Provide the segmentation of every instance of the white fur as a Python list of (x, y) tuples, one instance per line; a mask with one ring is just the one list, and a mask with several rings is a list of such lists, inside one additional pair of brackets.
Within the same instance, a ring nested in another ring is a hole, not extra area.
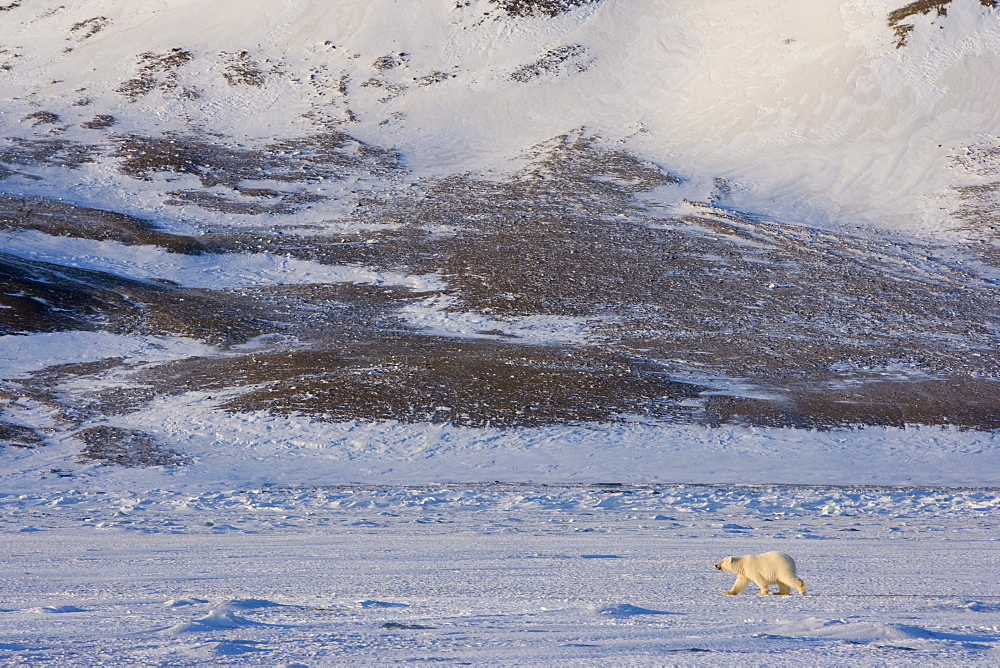
[(796, 576), (794, 560), (785, 553), (774, 551), (761, 554), (727, 557), (715, 565), (717, 569), (736, 574), (737, 578), (731, 589), (723, 593), (730, 595), (739, 595), (751, 580), (761, 589), (759, 596), (770, 595), (769, 585), (778, 585), (778, 595), (788, 595), (793, 586), (801, 595), (805, 593), (806, 584)]

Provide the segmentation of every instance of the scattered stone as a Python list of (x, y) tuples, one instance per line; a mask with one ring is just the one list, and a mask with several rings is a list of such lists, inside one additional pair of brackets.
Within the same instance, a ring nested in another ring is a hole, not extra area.
[(74, 435), (87, 444), (77, 459), (98, 461), (103, 464), (130, 467), (160, 466), (167, 465), (174, 466), (186, 463), (190, 460), (178, 452), (161, 446), (149, 435), (140, 431), (109, 426), (99, 426), (81, 430)]

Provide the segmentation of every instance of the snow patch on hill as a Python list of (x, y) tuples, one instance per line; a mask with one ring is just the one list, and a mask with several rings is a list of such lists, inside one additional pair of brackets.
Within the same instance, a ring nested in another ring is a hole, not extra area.
[(731, 182), (727, 204), (740, 209), (817, 224), (871, 223), (911, 231), (943, 233), (951, 227), (952, 189), (974, 179), (949, 163), (971, 140), (995, 138), (1000, 131), (1000, 85), (992, 74), (1000, 67), (1000, 23), (994, 10), (973, 0), (944, 3), (946, 14), (913, 12), (904, 49), (887, 21), (901, 0), (778, 0), (768, 3), (634, 0), (585, 3), (559, 15), (510, 16), (486, 1), (400, 3), (383, 0), (264, 2), (167, 3), (155, 6), (96, 0), (66, 6), (47, 0), (3, 11), (5, 70), (0, 88), (11, 102), (1, 122), (6, 134), (100, 138), (98, 117), (157, 132), (197, 129), (249, 141), (278, 136), (300, 136), (318, 126), (346, 128), (362, 140), (399, 149), (407, 166), (421, 175), (498, 169), (526, 148), (576, 127), (586, 126), (709, 188), (716, 177)]
[(338, 283), (353, 283), (403, 286), (417, 291), (440, 290), (444, 286), (433, 276), (415, 276), (350, 266), (332, 266), (264, 253), (236, 253), (189, 255), (167, 252), (161, 247), (149, 245), (128, 245), (112, 241), (100, 241), (56, 236), (30, 231), (0, 232), (0, 239), (4, 252), (33, 260), (107, 272), (133, 279), (167, 282), (188, 287), (220, 290), (248, 286)]

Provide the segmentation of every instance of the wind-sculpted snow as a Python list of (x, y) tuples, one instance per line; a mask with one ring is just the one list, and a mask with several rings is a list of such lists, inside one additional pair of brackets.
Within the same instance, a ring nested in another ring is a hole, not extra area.
[[(234, 665), (346, 665), (433, 661), (487, 665), (746, 664), (748, 656), (765, 657), (770, 665), (989, 665), (1000, 641), (995, 622), (1000, 610), (993, 588), (997, 489), (644, 485), (484, 485), (456, 485), (285, 487), (175, 491), (56, 491), (0, 495), (0, 524), (9, 572), (0, 613), (0, 660), (6, 663)], [(732, 579), (712, 567), (721, 556), (778, 548), (792, 555), (810, 590), (802, 597), (722, 596)]]
[[(789, 536), (818, 538), (836, 531), (873, 531), (883, 520), (912, 520), (915, 527), (944, 518), (979, 518), (975, 525), (986, 528), (1000, 509), (1000, 493), (994, 488), (761, 485), (660, 485), (619, 483), (533, 485), (497, 482), (478, 484), (281, 486), (244, 490), (190, 491), (182, 495), (168, 490), (90, 492), (73, 489), (47, 494), (29, 493), (0, 495), (0, 509), (8, 526), (14, 526), (23, 512), (36, 513), (48, 508), (72, 508), (82, 521), (101, 528), (150, 533), (224, 533), (232, 531), (251, 533), (267, 528), (306, 533), (321, 515), (337, 526), (356, 526), (362, 516), (374, 527), (457, 521), (496, 522), (495, 515), (526, 513), (540, 515), (585, 517), (592, 512), (653, 522), (653, 526), (680, 528), (689, 522), (702, 523), (718, 534), (752, 535), (760, 531)], [(796, 529), (796, 521), (827, 522), (828, 529)], [(208, 523), (190, 523), (184, 519), (191, 512), (214, 518)]]

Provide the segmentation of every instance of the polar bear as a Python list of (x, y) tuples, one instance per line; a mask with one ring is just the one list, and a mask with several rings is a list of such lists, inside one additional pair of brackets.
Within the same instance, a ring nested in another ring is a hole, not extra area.
[(760, 588), (760, 596), (770, 595), (769, 585), (778, 584), (778, 595), (789, 595), (791, 586), (796, 588), (801, 596), (805, 593), (806, 584), (796, 576), (794, 560), (786, 554), (775, 550), (764, 554), (727, 557), (715, 565), (718, 570), (734, 573), (737, 578), (732, 588), (724, 593), (728, 595), (739, 595), (751, 580)]

